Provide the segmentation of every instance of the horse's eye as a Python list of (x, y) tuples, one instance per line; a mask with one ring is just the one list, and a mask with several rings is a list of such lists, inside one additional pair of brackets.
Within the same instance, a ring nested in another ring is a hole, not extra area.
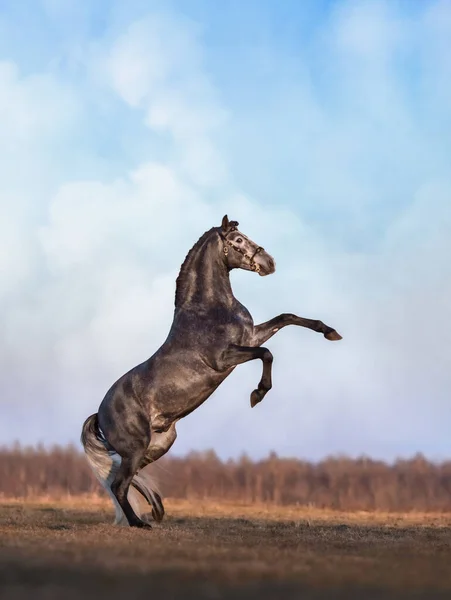
[(236, 239), (237, 243), (242, 243), (243, 241), (244, 240), (240, 237)]

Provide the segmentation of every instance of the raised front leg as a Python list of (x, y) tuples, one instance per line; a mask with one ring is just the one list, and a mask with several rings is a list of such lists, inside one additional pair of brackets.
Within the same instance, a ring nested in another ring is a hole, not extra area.
[(236, 366), (255, 359), (261, 359), (263, 363), (263, 369), (262, 376), (257, 388), (251, 394), (250, 402), (252, 408), (263, 399), (266, 394), (272, 387), (272, 369), (273, 355), (267, 348), (257, 347), (250, 347), (231, 345), (224, 353), (222, 357), (222, 366), (226, 369)]
[(282, 314), (264, 323), (254, 327), (253, 341), (258, 347), (273, 336), (278, 331), (282, 328), (288, 325), (295, 325), (305, 327), (323, 334), (325, 338), (331, 341), (336, 341), (343, 338), (336, 332), (336, 330), (324, 324), (322, 321), (299, 317), (293, 314)]

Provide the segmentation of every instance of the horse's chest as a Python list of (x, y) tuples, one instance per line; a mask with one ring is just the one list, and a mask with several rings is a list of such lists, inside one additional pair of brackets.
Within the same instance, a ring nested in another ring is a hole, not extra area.
[(238, 311), (230, 315), (229, 321), (226, 327), (227, 335), (231, 343), (241, 345), (245, 345), (249, 344), (253, 333), (253, 320), (247, 310), (241, 310), (243, 311)]

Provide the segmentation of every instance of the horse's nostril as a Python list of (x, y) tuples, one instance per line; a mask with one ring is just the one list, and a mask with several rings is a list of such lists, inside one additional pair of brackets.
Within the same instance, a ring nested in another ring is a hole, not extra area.
[(268, 261), (268, 265), (270, 269), (273, 269), (275, 265), (274, 260), (271, 258), (269, 258)]

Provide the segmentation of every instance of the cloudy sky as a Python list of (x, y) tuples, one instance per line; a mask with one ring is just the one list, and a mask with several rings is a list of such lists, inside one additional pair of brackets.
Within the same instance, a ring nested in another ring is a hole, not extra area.
[(46, 0), (22, 2), (3, 0), (0, 5), (0, 443), (77, 442), (83, 419), (96, 410), (108, 387), (125, 371), (150, 356), (165, 339), (172, 320), (176, 276), (187, 251), (205, 230), (219, 224), (224, 213), (240, 222), (240, 229), (268, 249), (277, 261), (277, 273), (264, 279), (242, 271), (231, 275), (235, 292), (259, 323), (285, 311), (323, 320), (343, 334), (343, 342), (331, 343), (313, 332), (293, 327), (283, 330), (267, 344), (274, 354), (274, 387), (258, 407), (251, 410), (248, 397), (260, 377), (261, 363), (242, 365), (202, 407), (179, 424), (174, 454), (214, 447), (220, 456), (264, 456), (269, 452), (317, 459), (330, 454), (367, 455), (389, 459), (421, 452), (438, 459), (451, 455), (451, 2), (284, 0), (170, 1)]

